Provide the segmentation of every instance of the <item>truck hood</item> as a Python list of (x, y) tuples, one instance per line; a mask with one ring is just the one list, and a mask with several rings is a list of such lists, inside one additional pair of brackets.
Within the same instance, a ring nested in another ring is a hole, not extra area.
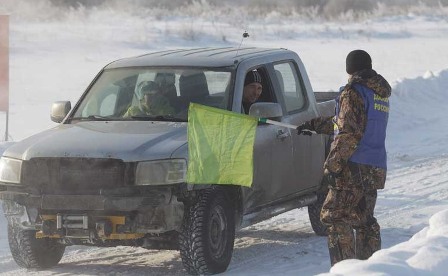
[(187, 123), (132, 121), (91, 121), (89, 122), (81, 122), (74, 124), (61, 124), (54, 128), (40, 133), (30, 137), (9, 147), (4, 153), (4, 156), (25, 160), (38, 157), (72, 157), (95, 158), (109, 158), (120, 159), (126, 162), (162, 159), (170, 158), (175, 150), (187, 143)]

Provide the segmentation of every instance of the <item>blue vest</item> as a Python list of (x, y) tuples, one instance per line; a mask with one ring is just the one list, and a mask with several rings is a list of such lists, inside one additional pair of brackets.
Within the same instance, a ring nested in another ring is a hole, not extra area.
[[(367, 113), (367, 123), (364, 134), (355, 151), (349, 159), (351, 161), (357, 163), (369, 165), (376, 167), (387, 169), (387, 156), (385, 146), (386, 131), (389, 114), (389, 98), (383, 98), (374, 93), (372, 89), (360, 84), (354, 84), (353, 86), (358, 93), (363, 98), (365, 109)], [(338, 116), (340, 108), (339, 101), (339, 96), (336, 101), (336, 114), (335, 118)], [(335, 123), (335, 137), (338, 133), (337, 125)]]

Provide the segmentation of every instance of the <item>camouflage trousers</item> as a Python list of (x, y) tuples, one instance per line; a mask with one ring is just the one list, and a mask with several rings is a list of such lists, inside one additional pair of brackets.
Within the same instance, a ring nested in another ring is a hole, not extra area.
[(320, 213), (321, 221), (328, 226), (328, 244), (331, 263), (332, 266), (339, 261), (347, 259), (368, 259), (373, 253), (381, 248), (380, 226), (374, 216), (374, 212), (377, 196), (377, 186), (384, 187), (385, 172), (381, 178), (374, 174), (369, 174), (368, 166), (352, 163), (341, 172), (341, 177), (335, 179), (335, 183), (330, 184), (329, 191)]

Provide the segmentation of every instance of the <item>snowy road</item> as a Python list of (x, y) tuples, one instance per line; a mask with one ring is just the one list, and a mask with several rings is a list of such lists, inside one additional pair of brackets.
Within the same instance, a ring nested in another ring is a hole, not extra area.
[[(326, 272), (330, 269), (326, 246), (326, 238), (315, 236), (308, 221), (306, 208), (292, 211), (239, 231), (237, 236), (233, 258), (228, 270), (224, 275), (262, 275), (267, 271), (272, 272), (272, 268), (288, 275), (313, 275)], [(416, 161), (402, 164), (389, 172), (386, 189), (380, 192), (376, 214), (382, 228), (383, 249), (407, 240), (426, 226), (431, 215), (448, 207), (448, 156), (433, 159)], [(65, 257), (57, 267), (47, 271), (33, 272), (18, 268), (7, 251), (2, 251), (3, 255), (0, 259), (0, 271), (6, 275), (53, 275), (70, 274), (87, 275), (110, 274), (140, 275), (144, 274), (159, 275), (184, 275), (179, 253), (175, 251), (161, 251), (127, 247), (106, 248), (82, 247), (68, 247)]]

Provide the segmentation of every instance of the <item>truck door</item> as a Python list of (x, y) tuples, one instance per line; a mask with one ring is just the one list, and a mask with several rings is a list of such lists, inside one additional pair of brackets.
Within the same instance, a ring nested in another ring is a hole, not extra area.
[[(318, 186), (322, 175), (322, 166), (325, 156), (325, 137), (322, 135), (317, 135), (309, 136), (299, 135), (294, 131), (292, 134), (292, 162), (293, 172), (287, 185), (284, 185), (284, 196), (303, 193)], [(294, 125), (299, 125), (306, 121), (318, 116), (313, 91), (308, 91), (313, 96), (308, 95), (302, 78), (297, 65), (294, 61), (290, 60), (289, 61), (279, 62), (273, 65), (274, 84), (278, 85), (276, 92), (281, 93), (278, 97), (284, 106), (286, 115), (284, 116), (283, 121)]]
[[(288, 193), (288, 187), (294, 184), (294, 167), (292, 166), (293, 158), (293, 140), (292, 136), (296, 134), (289, 129), (284, 127), (266, 124), (259, 124), (256, 131), (256, 136), (254, 148), (254, 180), (251, 188), (244, 188), (244, 195), (246, 204), (245, 209), (248, 210), (265, 205), (277, 200)], [(257, 70), (261, 75), (263, 82), (263, 90), (257, 102), (278, 102), (268, 73), (265, 67), (259, 67)]]

